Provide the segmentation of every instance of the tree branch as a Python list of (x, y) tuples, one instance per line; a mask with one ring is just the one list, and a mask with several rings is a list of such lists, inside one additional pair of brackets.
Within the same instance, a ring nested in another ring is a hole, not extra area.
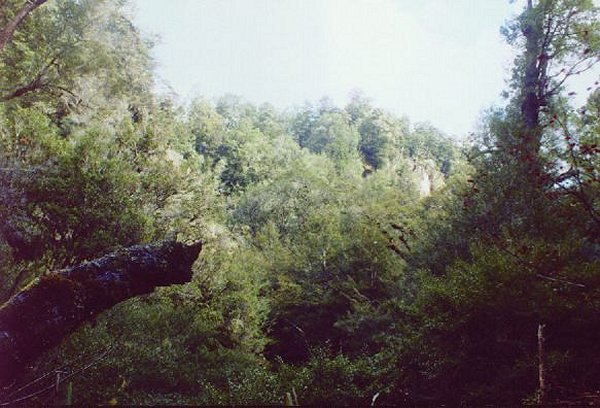
[(48, 0), (27, 0), (21, 9), (17, 13), (12, 20), (8, 22), (4, 28), (0, 32), (0, 53), (2, 52), (5, 46), (12, 37), (17, 28), (21, 24), (28, 14), (46, 2)]
[[(554, 79), (559, 77), (563, 74), (563, 77), (555, 80), (557, 81), (552, 89), (546, 91), (546, 95), (550, 96), (554, 95), (567, 80), (569, 78), (572, 76), (581, 74), (591, 69), (600, 59), (600, 57), (593, 58), (591, 57), (584, 57), (573, 63), (567, 70), (563, 70), (553, 75), (549, 76), (550, 79)], [(586, 63), (587, 61), (587, 65), (581, 67), (582, 64)]]
[(41, 277), (20, 292), (0, 307), (0, 385), (9, 383), (31, 362), (35, 360), (46, 351), (56, 346), (67, 336), (85, 322), (92, 319), (101, 312), (123, 301), (135, 296), (152, 292), (158, 286), (166, 286), (191, 281), (191, 266), (198, 256), (202, 247), (201, 243), (187, 245), (172, 241), (168, 241), (161, 244), (129, 247), (89, 262)]
[(55, 64), (57, 57), (54, 57), (48, 64), (44, 65), (35, 77), (28, 83), (24, 85), (20, 86), (8, 94), (0, 97), (0, 101), (7, 101), (16, 98), (20, 97), (28, 93), (41, 89), (49, 84), (43, 80), (49, 68)]

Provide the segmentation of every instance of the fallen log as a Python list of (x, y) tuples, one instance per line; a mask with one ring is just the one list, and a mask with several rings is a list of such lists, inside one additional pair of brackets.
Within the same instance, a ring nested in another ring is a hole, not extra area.
[(129, 298), (152, 292), (155, 287), (190, 282), (192, 275), (192, 265), (201, 251), (201, 243), (188, 245), (172, 241), (168, 241), (160, 244), (136, 246), (125, 248), (97, 259), (38, 278), (0, 307), (0, 384), (7, 384), (19, 375), (25, 367), (46, 351), (56, 346), (68, 335), (103, 311)]

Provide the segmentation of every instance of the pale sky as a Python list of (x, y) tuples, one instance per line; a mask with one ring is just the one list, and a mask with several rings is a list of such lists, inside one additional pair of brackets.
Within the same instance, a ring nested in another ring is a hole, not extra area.
[(157, 34), (160, 40), (154, 50), (158, 77), (175, 91), (184, 103), (195, 96), (216, 97), (229, 93), (239, 95), (256, 104), (267, 102), (280, 109), (301, 105), (307, 101), (315, 102), (327, 95), (339, 106), (344, 106), (353, 90), (360, 89), (374, 104), (398, 115), (407, 115), (412, 122), (428, 121), (448, 134), (459, 138), (473, 129), (483, 109), (501, 101), (499, 95), (504, 88), (513, 53), (499, 34), (499, 27), (522, 7), (522, 1), (512, 4), (507, 0), (137, 0), (137, 24), (145, 34)]

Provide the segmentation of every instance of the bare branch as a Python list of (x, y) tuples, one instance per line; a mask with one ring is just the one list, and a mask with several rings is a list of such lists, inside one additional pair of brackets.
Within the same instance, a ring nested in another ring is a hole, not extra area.
[[(580, 59), (571, 66), (566, 72), (563, 70), (553, 75), (549, 76), (550, 79), (558, 78), (559, 76), (564, 75), (556, 84), (552, 89), (546, 92), (546, 95), (550, 96), (557, 92), (560, 88), (566, 81), (566, 80), (572, 76), (581, 74), (591, 69), (600, 60), (597, 56), (596, 58), (585, 57)], [(587, 61), (587, 65), (581, 67), (582, 64), (586, 63)]]
[(536, 276), (542, 279), (548, 280), (557, 283), (565, 284), (571, 286), (573, 286), (581, 288), (586, 288), (585, 284), (576, 283), (568, 280), (555, 278), (539, 273), (537, 273)]
[[(106, 350), (88, 364), (70, 373), (64, 377), (57, 376), (57, 379), (44, 388), (19, 398), (13, 400), (0, 402), (0, 406), (13, 406), (14, 404), (30, 400), (40, 395), (58, 388), (60, 384), (85, 371), (102, 360), (107, 357), (113, 346), (109, 346)], [(39, 382), (43, 378), (51, 374), (62, 373), (61, 369), (56, 369), (22, 388), (18, 391), (21, 391), (28, 388), (35, 383)]]

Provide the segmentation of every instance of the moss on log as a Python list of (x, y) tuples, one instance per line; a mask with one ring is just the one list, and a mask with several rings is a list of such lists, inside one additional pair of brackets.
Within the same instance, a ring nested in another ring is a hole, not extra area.
[(113, 306), (132, 297), (152, 292), (155, 287), (190, 282), (192, 274), (192, 265), (201, 251), (201, 242), (190, 245), (170, 241), (159, 244), (135, 246), (123, 249), (94, 260), (38, 278), (0, 307), (0, 384), (6, 384), (16, 377), (28, 364), (34, 361), (44, 352), (56, 346), (68, 335), (77, 329), (80, 325)]

